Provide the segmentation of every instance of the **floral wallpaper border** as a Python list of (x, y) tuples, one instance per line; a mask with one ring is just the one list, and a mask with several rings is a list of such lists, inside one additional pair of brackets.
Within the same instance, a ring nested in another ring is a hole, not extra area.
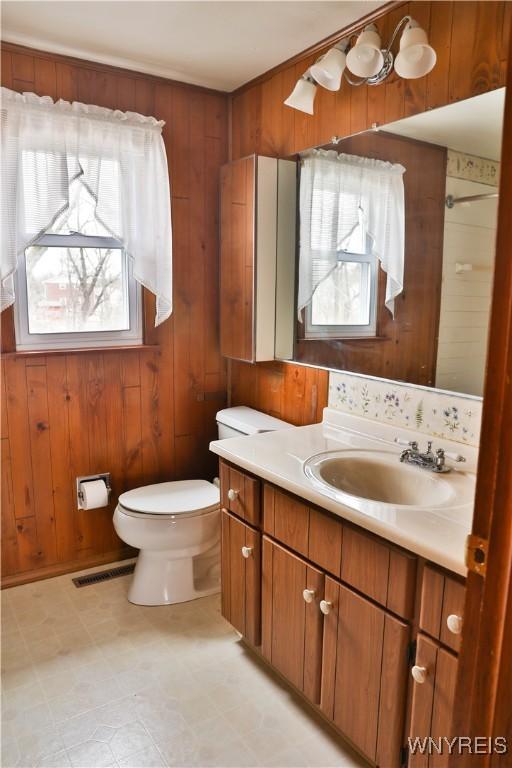
[(500, 163), (496, 161), (452, 150), (448, 150), (447, 167), (447, 176), (494, 186), (498, 186), (499, 182), (499, 173)]
[(482, 407), (482, 401), (433, 389), (423, 389), (391, 381), (365, 378), (351, 373), (329, 372), (329, 407), (381, 422), (393, 424), (402, 428), (410, 428), (434, 437), (444, 438), (476, 447), (479, 443)]

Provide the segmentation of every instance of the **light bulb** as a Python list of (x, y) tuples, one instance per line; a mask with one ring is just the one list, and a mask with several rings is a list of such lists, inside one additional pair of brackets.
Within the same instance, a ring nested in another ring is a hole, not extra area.
[(430, 72), (435, 65), (437, 57), (434, 50), (429, 44), (426, 32), (412, 19), (403, 32), (400, 43), (400, 49), (395, 61), (394, 68), (398, 75), (407, 79), (414, 79), (424, 76)]
[(313, 115), (314, 111), (313, 106), (317, 88), (315, 84), (310, 78), (310, 71), (308, 70), (297, 82), (291, 94), (284, 102), (285, 105), (300, 111)]

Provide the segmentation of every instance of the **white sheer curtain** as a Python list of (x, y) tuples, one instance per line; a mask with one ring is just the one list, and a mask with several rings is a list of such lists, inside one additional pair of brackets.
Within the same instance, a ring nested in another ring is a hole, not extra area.
[(105, 229), (122, 242), (133, 265), (133, 277), (157, 296), (156, 326), (172, 313), (172, 248), (169, 179), (166, 153), (161, 133), (163, 122), (131, 112), (125, 113), (95, 106), (59, 101), (55, 103), (50, 97), (39, 97), (32, 93), (19, 94), (2, 87), (1, 116), (2, 142), (2, 213), (1, 310), (15, 302), (13, 277), (20, 256), (37, 238), (49, 230), (57, 219), (69, 206), (73, 181), (83, 184), (95, 200), (95, 216)]
[(314, 150), (302, 157), (300, 183), (300, 242), (298, 308), (299, 312), (309, 304), (317, 287), (337, 267), (339, 251), (350, 251), (357, 227), (361, 227), (371, 239), (372, 252), (378, 259), (387, 276), (385, 305), (394, 315), (394, 299), (403, 289), (405, 216), (403, 178), (405, 168), (401, 165), (368, 158), (338, 153), (334, 151)]

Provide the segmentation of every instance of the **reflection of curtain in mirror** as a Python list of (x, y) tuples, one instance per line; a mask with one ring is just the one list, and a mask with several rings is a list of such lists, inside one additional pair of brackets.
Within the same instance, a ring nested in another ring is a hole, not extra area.
[(300, 183), (300, 245), (298, 307), (299, 312), (311, 302), (315, 290), (337, 266), (339, 252), (365, 253), (367, 235), (370, 239), (371, 251), (379, 260), (382, 268), (387, 274), (385, 305), (394, 314), (394, 299), (403, 290), (405, 216), (403, 178), (405, 168), (401, 165), (374, 159), (321, 150), (313, 150), (302, 157)]

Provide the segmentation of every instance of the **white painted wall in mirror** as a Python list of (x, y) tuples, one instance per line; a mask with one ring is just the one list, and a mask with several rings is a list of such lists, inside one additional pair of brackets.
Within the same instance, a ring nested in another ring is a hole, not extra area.
[[(494, 266), (497, 213), (497, 198), (470, 203), (458, 204), (445, 211), (442, 288), (436, 376), (436, 387), (482, 396), (483, 391), (487, 341), (491, 303)], [(495, 192), (499, 167), (498, 163), (450, 151), (448, 161), (446, 194), (459, 197)], [(473, 270), (456, 273), (456, 263), (470, 264)], [(489, 175), (487, 165), (492, 165), (496, 173)]]

